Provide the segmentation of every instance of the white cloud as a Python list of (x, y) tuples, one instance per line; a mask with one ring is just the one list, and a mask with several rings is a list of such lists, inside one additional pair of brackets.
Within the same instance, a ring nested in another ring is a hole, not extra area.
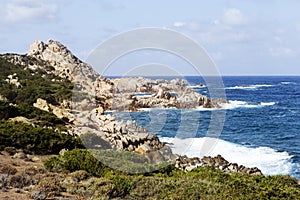
[(185, 25), (185, 23), (184, 22), (176, 21), (178, 22), (174, 22), (173, 25), (175, 27), (181, 27)]
[(224, 23), (225, 24), (231, 26), (238, 26), (246, 24), (247, 21), (245, 17), (239, 9), (232, 8), (230, 9), (225, 10), (222, 20)]
[(57, 6), (54, 4), (42, 3), (44, 2), (31, 0), (29, 1), (13, 1), (7, 4), (5, 8), (5, 15), (4, 19), (9, 22), (17, 22), (32, 21), (51, 20), (55, 18), (57, 11)]

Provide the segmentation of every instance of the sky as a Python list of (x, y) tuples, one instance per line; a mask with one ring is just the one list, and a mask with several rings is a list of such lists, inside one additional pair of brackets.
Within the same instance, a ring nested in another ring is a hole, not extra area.
[[(207, 53), (215, 64), (221, 75), (300, 75), (300, 1), (296, 0), (215, 0), (207, 1), (191, 0), (187, 1), (171, 0), (153, 0), (149, 1), (143, 0), (47, 0), (1, 0), (0, 5), (0, 53), (18, 53), (25, 54), (29, 49), (30, 45), (36, 40), (46, 41), (50, 39), (57, 40), (68, 47), (76, 56), (85, 61), (93, 50), (100, 44), (115, 35), (138, 28), (149, 27), (155, 27), (173, 30), (186, 35), (198, 43)], [(157, 64), (153, 68), (157, 69), (161, 66), (173, 67), (174, 69), (183, 68), (180, 72), (185, 75), (193, 75), (193, 71), (189, 64), (178, 57), (167, 52), (161, 52), (153, 50), (142, 50), (122, 57), (115, 61), (109, 71), (107, 75), (117, 75), (127, 69), (146, 65), (151, 72), (151, 63)]]

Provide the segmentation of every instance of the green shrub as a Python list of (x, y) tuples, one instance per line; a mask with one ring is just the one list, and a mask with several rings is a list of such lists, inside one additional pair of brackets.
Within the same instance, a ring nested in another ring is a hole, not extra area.
[(82, 149), (75, 149), (71, 151), (68, 151), (62, 155), (52, 157), (45, 161), (44, 164), (47, 170), (55, 172), (59, 172), (67, 170), (71, 172), (73, 172), (79, 170), (85, 170), (91, 175), (99, 177), (103, 176), (103, 175), (110, 169), (106, 167), (93, 156), (90, 154), (88, 150)]
[(132, 152), (108, 150), (91, 150), (76, 149), (67, 152), (63, 155), (57, 156), (51, 158), (45, 162), (45, 165), (48, 170), (57, 172), (67, 170), (72, 172), (78, 170), (84, 170), (88, 172), (92, 175), (100, 177), (104, 175), (108, 171), (115, 169), (114, 171), (119, 174), (124, 173), (134, 174), (135, 173), (144, 173), (149, 171), (153, 171), (158, 166), (147, 163), (147, 159), (143, 156)]
[(17, 122), (9, 122), (2, 120), (0, 124), (0, 138), (1, 144), (5, 147), (11, 146), (19, 149), (23, 149), (27, 153), (32, 153), (45, 155), (46, 154), (57, 154), (60, 150), (64, 148), (71, 149), (78, 147), (82, 148), (83, 146), (79, 138), (76, 138), (70, 135), (64, 134), (59, 132), (55, 132), (54, 130), (46, 128), (34, 127), (31, 125), (26, 124)]
[(114, 185), (115, 186), (112, 195), (112, 197), (123, 197), (130, 193), (131, 190), (133, 186), (132, 178), (130, 176), (122, 175), (111, 175), (107, 177), (111, 180)]
[[(73, 84), (69, 80), (60, 78), (52, 74), (48, 74), (44, 71), (40, 70), (34, 71), (28, 70), (30, 69), (25, 70), (21, 67), (8, 62), (4, 59), (0, 57), (0, 69), (1, 67), (0, 76), (0, 87), (1, 95), (7, 98), (10, 102), (18, 104), (31, 105), (35, 102), (37, 98), (42, 98), (46, 100), (50, 103), (56, 105), (60, 102), (65, 99), (71, 99), (72, 95)], [(8, 75), (12, 75), (12, 74), (16, 73), (22, 88), (17, 88), (16, 86), (8, 84), (5, 80)], [(52, 79), (55, 79), (59, 81), (52, 82)], [(29, 57), (26, 59), (34, 59)]]

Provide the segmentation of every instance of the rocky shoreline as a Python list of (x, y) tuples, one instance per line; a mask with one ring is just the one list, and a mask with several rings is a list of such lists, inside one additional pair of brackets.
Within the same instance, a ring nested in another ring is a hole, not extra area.
[[(178, 79), (169, 81), (163, 80), (154, 80), (146, 78), (127, 78), (109, 79), (102, 76), (95, 72), (91, 66), (81, 61), (77, 58), (63, 45), (56, 41), (50, 40), (46, 43), (37, 41), (31, 45), (29, 52), (25, 55), (9, 54), (1, 55), (1, 57), (14, 64), (17, 64), (25, 70), (41, 70), (48, 74), (54, 74), (75, 84), (72, 100), (64, 101), (59, 105), (53, 105), (43, 99), (37, 99), (33, 106), (45, 111), (51, 112), (59, 118), (68, 120), (68, 130), (67, 134), (71, 134), (75, 136), (81, 136), (88, 133), (92, 133), (100, 137), (110, 145), (110, 148), (120, 151), (129, 151), (138, 153), (144, 155), (150, 163), (156, 163), (167, 162), (174, 163), (176, 167), (185, 171), (189, 171), (195, 168), (203, 166), (211, 166), (224, 172), (235, 173), (262, 175), (260, 169), (240, 166), (235, 163), (230, 163), (220, 156), (215, 157), (191, 158), (184, 156), (173, 154), (171, 148), (166, 144), (161, 142), (157, 136), (148, 132), (145, 128), (139, 126), (133, 121), (121, 122), (123, 121), (117, 121), (114, 115), (104, 114), (104, 112), (109, 110), (122, 111), (138, 111), (143, 108), (166, 108), (189, 109), (198, 107), (209, 108), (220, 108), (222, 103), (227, 103), (227, 100), (214, 100), (198, 93), (188, 86), (187, 81)], [(145, 93), (150, 94), (147, 96), (137, 96), (136, 93)], [(22, 118), (23, 121), (30, 123), (27, 119)]]

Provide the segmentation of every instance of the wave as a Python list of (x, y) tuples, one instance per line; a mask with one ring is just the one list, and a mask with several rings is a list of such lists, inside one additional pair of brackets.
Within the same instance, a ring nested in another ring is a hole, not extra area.
[(146, 112), (158, 110), (177, 110), (177, 108), (175, 107), (167, 107), (169, 108), (162, 107), (158, 107), (156, 108), (139, 108), (138, 111)]
[(261, 102), (260, 105), (265, 106), (271, 106), (276, 104), (278, 102)]
[(285, 82), (280, 82), (280, 84), (284, 85), (288, 85), (293, 84), (293, 85), (297, 83), (293, 82), (287, 82), (283, 81)]
[(254, 90), (258, 89), (262, 87), (271, 87), (275, 85), (263, 84), (257, 84), (255, 85), (248, 85), (250, 86), (245, 85), (239, 86), (227, 87), (224, 89), (241, 89), (250, 90)]
[(234, 100), (230, 100), (229, 103), (221, 103), (221, 108), (203, 108), (203, 106), (200, 106), (196, 108), (196, 110), (205, 111), (215, 110), (222, 109), (228, 110), (232, 109), (241, 108), (257, 108), (267, 106), (271, 106), (276, 104), (278, 102), (266, 102), (254, 103), (250, 103), (243, 101)]
[(261, 102), (257, 104), (258, 103), (250, 103), (243, 101), (231, 100), (233, 101), (229, 101), (229, 103), (225, 103), (221, 104), (221, 105), (223, 109), (227, 109), (244, 108), (257, 108), (265, 106), (271, 106), (276, 104), (276, 102)]
[(206, 88), (208, 86), (204, 85), (191, 85), (187, 87), (194, 89)]
[[(182, 109), (182, 111), (190, 110), (191, 111), (205, 111), (222, 110), (228, 110), (240, 108), (258, 108), (266, 106), (272, 106), (276, 104), (278, 102), (266, 102), (254, 103), (250, 103), (243, 101), (234, 100), (230, 100), (229, 103), (221, 103), (221, 108), (203, 108), (203, 106), (199, 106), (194, 109)], [(144, 112), (148, 112), (152, 110), (172, 110), (176, 109), (175, 107), (171, 107), (169, 108), (140, 108), (137, 110)]]
[[(221, 154), (224, 158), (230, 162), (235, 163), (249, 167), (258, 167), (266, 175), (291, 174), (293, 168), (295, 168), (294, 164), (291, 159), (292, 157), (286, 152), (279, 152), (274, 149), (267, 147), (258, 147), (256, 148), (248, 147), (233, 143), (225, 141), (220, 139), (204, 137), (205, 138), (191, 138), (183, 139), (177, 138), (161, 137), (160, 140), (167, 143), (171, 144), (171, 148), (173, 149), (173, 152), (182, 155), (186, 155), (190, 157), (217, 156), (215, 155)], [(210, 148), (203, 148), (207, 145)]]

